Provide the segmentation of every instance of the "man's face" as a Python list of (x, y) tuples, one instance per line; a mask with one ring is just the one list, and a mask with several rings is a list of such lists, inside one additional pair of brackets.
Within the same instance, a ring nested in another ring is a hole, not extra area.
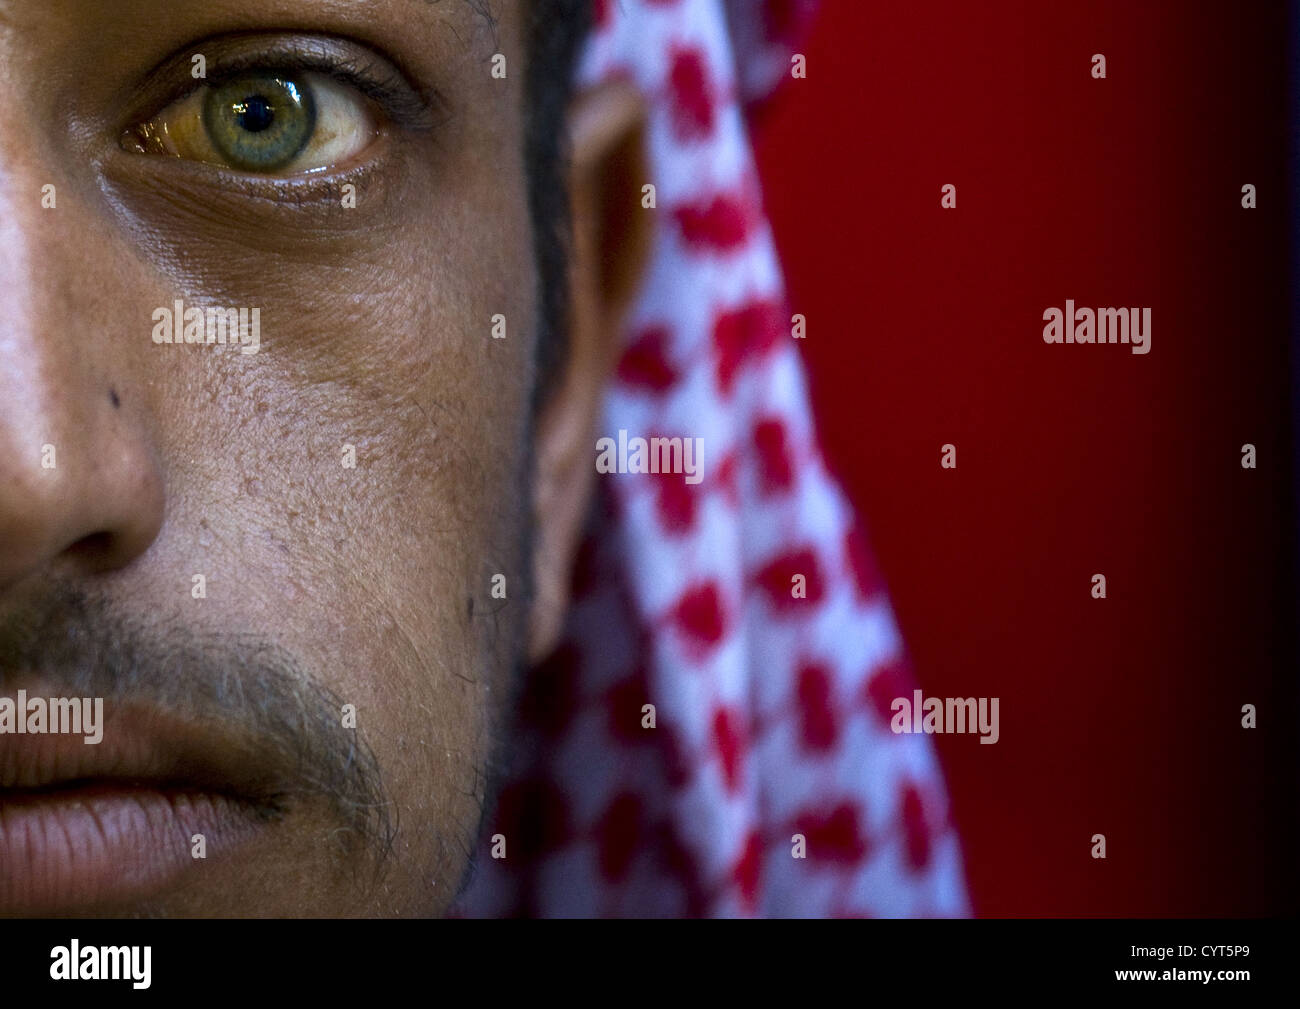
[[(403, 914), (442, 911), (459, 885), (479, 821), (493, 722), (522, 638), (537, 283), (523, 152), (525, 20), (519, 2), (494, 3), (495, 27), (461, 0), (0, 0), (0, 571), (0, 697), (104, 698), (102, 743), (77, 735), (0, 733), (0, 913)], [(258, 310), (258, 344), (166, 342), (212, 307)], [(493, 53), (506, 54), (506, 75), (493, 75)]]

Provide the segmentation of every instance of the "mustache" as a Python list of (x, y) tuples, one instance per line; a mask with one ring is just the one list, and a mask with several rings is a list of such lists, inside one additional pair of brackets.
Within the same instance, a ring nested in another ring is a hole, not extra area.
[(379, 763), (357, 729), (344, 728), (341, 699), (306, 673), (294, 656), (277, 644), (255, 635), (203, 633), (172, 620), (154, 627), (122, 615), (101, 598), (77, 589), (57, 586), (36, 606), (0, 617), (0, 692), (19, 687), (30, 679), (69, 697), (103, 697), (106, 707), (144, 708), (200, 725), (225, 740), (241, 761), (255, 770), (248, 800), (268, 819), (278, 819), (296, 804), (324, 801), (339, 825), (330, 835), (340, 857), (369, 852), (378, 871), (391, 856), (395, 831)]

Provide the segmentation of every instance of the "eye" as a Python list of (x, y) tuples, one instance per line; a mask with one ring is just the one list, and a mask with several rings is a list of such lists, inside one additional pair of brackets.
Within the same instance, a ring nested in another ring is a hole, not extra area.
[(279, 175), (303, 174), (323, 170), (350, 160), (365, 150), (378, 133), (378, 124), (367, 102), (357, 91), (322, 74), (311, 72), (284, 74), (273, 71), (246, 72), (200, 88), (172, 104), (148, 121), (128, 129), (126, 143), (142, 153), (167, 155), (216, 164), (246, 172)]

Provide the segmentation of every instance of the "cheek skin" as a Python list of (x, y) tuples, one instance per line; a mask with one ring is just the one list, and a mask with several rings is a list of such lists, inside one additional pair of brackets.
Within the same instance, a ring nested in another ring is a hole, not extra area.
[[(524, 574), (519, 487), (525, 486), (530, 343), (522, 325), (515, 341), (491, 341), (487, 321), (498, 311), (515, 321), (532, 318), (531, 259), (518, 251), (502, 256), (512, 239), (483, 226), (485, 221), (517, 222), (527, 211), (521, 206), (464, 214), (478, 223), (461, 231), (481, 243), (460, 242), (450, 258), (430, 243), (414, 241), (399, 249), (399, 267), (350, 267), (351, 289), (332, 278), (302, 277), (303, 290), (251, 295), (249, 304), (298, 305), (292, 341), (329, 351), (276, 358), (275, 332), (264, 325), (261, 369), (275, 370), (237, 390), (227, 375), (206, 377), (206, 404), (168, 455), (200, 462), (172, 516), (182, 540), (205, 522), (215, 550), (208, 561), (239, 594), (221, 606), (223, 623), (258, 628), (294, 650), (356, 711), (401, 813), (395, 863), (403, 868), (373, 911), (387, 914), (418, 896), (426, 908), (450, 897), (477, 826), (489, 711), (520, 644)], [(494, 618), (488, 588), (493, 573), (504, 572), (515, 605)], [(343, 466), (344, 445), (355, 446), (356, 468)], [(479, 282), (480, 277), (518, 278), (514, 285)], [(213, 431), (228, 431), (235, 437), (217, 444)]]
[[(325, 241), (314, 252), (289, 238), (240, 243), (226, 221), (208, 220), (174, 193), (172, 207), (120, 196), (116, 222), (47, 235), (51, 277), (77, 278), (43, 301), (64, 306), (46, 324), (82, 333), (81, 319), (106, 319), (97, 343), (83, 348), (84, 395), (110, 382), (123, 398), (115, 423), (129, 426), (152, 446), (166, 489), (165, 524), (150, 549), (111, 581), (114, 601), (152, 623), (173, 619), (212, 633), (254, 633), (285, 647), (316, 678), (357, 709), (357, 726), (376, 753), (399, 827), (387, 876), (378, 887), (360, 886), (330, 858), (332, 821), (306, 810), (294, 815), (237, 865), (214, 860), (187, 888), (158, 899), (144, 911), (169, 914), (439, 914), (453, 897), (478, 827), (492, 716), (522, 643), (525, 609), (529, 416), (536, 296), (517, 93), (498, 89), (449, 141), (438, 173), (407, 163), (406, 187), (377, 209), (386, 225)], [(179, 297), (193, 304), (261, 307), (261, 351), (247, 357), (229, 348), (152, 345), (150, 311)], [(491, 340), (491, 318), (499, 312), (508, 319), (508, 339)], [(207, 578), (207, 599), (193, 601), (188, 590), (195, 572)], [(490, 598), (491, 577), (506, 574), (508, 601)], [(343, 466), (344, 445), (355, 446), (356, 468)]]

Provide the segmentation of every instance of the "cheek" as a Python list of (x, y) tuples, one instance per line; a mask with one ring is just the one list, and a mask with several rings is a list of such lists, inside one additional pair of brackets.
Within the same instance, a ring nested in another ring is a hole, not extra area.
[[(305, 226), (288, 206), (254, 207), (229, 196), (221, 200), (194, 181), (117, 187), (119, 226), (65, 247), (86, 252), (83, 279), (98, 269), (109, 308), (132, 306), (105, 371), (130, 376), (128, 406), (147, 419), (167, 489), (166, 519), (157, 541), (122, 578), (124, 593), (154, 620), (179, 620), (199, 633), (260, 635), (295, 654), (307, 672), (356, 710), (357, 728), (374, 750), (398, 810), (397, 871), (425, 910), (450, 895), (474, 840), (494, 705), (499, 705), (527, 623), (525, 532), (532, 513), (528, 471), (537, 285), (517, 114), (463, 116), (460, 134), (443, 139), (441, 160), (407, 157), (376, 176), (346, 228)], [(259, 352), (149, 343), (150, 311), (181, 296), (187, 303), (260, 309)], [(207, 574), (208, 596), (196, 605), (187, 592), (193, 572)], [(518, 96), (485, 91), (476, 105), (519, 106)], [(505, 577), (505, 599), (491, 593), (497, 575)]]
[[(158, 394), (164, 457), (172, 461), (168, 522), (151, 560), (180, 585), (195, 562), (218, 572), (225, 591), (209, 593), (203, 618), (216, 630), (243, 629), (268, 636), (302, 657), (305, 667), (358, 711), (358, 726), (374, 748), (409, 835), (402, 849), (425, 880), (458, 874), (448, 859), (473, 843), (492, 707), (500, 697), (524, 628), (529, 418), (536, 292), (531, 248), (517, 226), (527, 209), (498, 206), (475, 193), (476, 206), (454, 199), (443, 214), (415, 220), (385, 254), (272, 271), (231, 268), (215, 286), (223, 303), (263, 306), (260, 352), (244, 358), (192, 348), (159, 348), (174, 355)], [(506, 600), (491, 595), (495, 575), (506, 576)], [(504, 338), (493, 338), (494, 316), (504, 323)]]

